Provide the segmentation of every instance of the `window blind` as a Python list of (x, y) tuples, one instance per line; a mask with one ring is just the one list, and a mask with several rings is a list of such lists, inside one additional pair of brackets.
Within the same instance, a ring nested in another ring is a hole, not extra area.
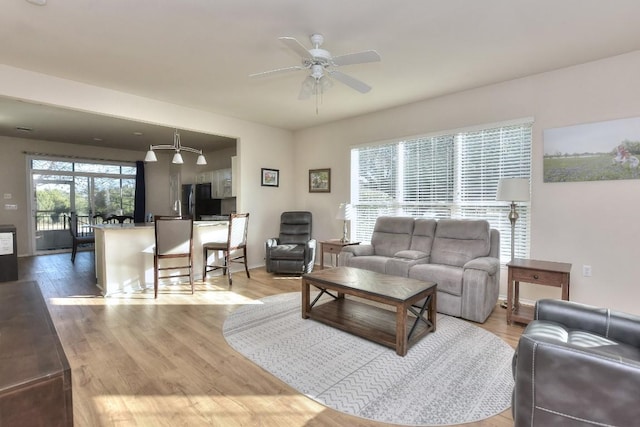
[[(529, 178), (531, 169), (531, 121), (501, 126), (495, 126), (434, 136), (426, 136), (352, 149), (352, 202), (355, 212), (355, 219), (351, 222), (353, 237), (360, 241), (369, 241), (377, 217), (383, 215), (441, 218), (485, 219), (501, 233), (501, 256), (503, 263), (510, 259), (511, 227), (508, 217), (510, 206), (505, 202), (497, 202), (495, 198), (499, 179), (513, 177)], [(515, 239), (515, 257), (525, 258), (529, 255), (530, 225), (530, 203), (518, 203), (519, 219), (516, 224)]]

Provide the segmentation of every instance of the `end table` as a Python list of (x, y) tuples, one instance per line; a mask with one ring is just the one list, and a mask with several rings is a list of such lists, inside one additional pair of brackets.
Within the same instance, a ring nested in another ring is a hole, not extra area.
[(361, 242), (344, 242), (340, 239), (331, 239), (329, 240), (321, 241), (320, 244), (321, 268), (324, 269), (325, 266), (324, 261), (324, 256), (325, 252), (330, 254), (333, 256), (335, 253), (336, 257), (336, 266), (337, 264), (339, 254), (344, 246), (357, 245)]
[(523, 259), (516, 258), (507, 264), (508, 270), (507, 295), (507, 322), (510, 326), (513, 322), (528, 324), (534, 318), (533, 307), (529, 306), (521, 306), (519, 302), (519, 285), (520, 281), (528, 283), (557, 287), (561, 287), (561, 298), (564, 300), (569, 300), (569, 293), (571, 264), (554, 262)]

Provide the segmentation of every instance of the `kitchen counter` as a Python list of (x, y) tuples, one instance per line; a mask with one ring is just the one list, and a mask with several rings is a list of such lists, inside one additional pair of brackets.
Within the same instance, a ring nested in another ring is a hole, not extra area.
[[(91, 227), (95, 229), (114, 230), (126, 229), (137, 228), (147, 228), (154, 229), (154, 222), (146, 222), (144, 223), (109, 223), (92, 225)], [(194, 227), (222, 226), (220, 225), (228, 226), (228, 218), (227, 220), (203, 221), (193, 221)]]
[[(154, 223), (144, 223), (128, 224), (102, 224), (93, 226), (95, 233), (95, 259), (97, 286), (101, 289), (103, 295), (107, 296), (115, 293), (140, 291), (147, 288), (153, 289), (153, 265), (155, 238)], [(194, 221), (193, 245), (194, 279), (202, 280), (202, 244), (206, 242), (225, 242), (228, 236), (228, 221)], [(186, 280), (183, 276), (180, 281)]]

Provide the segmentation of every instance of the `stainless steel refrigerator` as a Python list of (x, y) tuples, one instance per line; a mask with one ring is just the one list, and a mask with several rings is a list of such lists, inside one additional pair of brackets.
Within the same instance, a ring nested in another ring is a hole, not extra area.
[(189, 215), (195, 220), (200, 220), (202, 216), (221, 215), (221, 199), (211, 199), (211, 184), (189, 184), (182, 186), (182, 195), (181, 199), (182, 205), (182, 215)]

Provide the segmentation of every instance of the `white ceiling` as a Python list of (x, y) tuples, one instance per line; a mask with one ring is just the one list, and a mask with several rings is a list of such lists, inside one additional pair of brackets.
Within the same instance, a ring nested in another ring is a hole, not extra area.
[[(3, 0), (0, 21), (0, 62), (8, 65), (164, 101), (283, 128), (295, 130), (502, 81), (591, 61), (640, 49), (639, 0), (324, 0), (320, 1), (284, 0), (49, 0), (45, 6), (36, 6), (24, 0)], [(317, 32), (325, 36), (324, 48), (337, 55), (373, 49), (381, 55), (382, 62), (341, 67), (342, 71), (374, 87), (363, 95), (337, 82), (323, 97), (316, 115), (315, 100), (299, 101), (296, 97), (305, 74), (303, 70), (260, 79), (249, 79), (248, 74), (299, 64), (299, 58), (277, 39), (281, 36), (292, 36), (308, 46), (308, 35)], [(0, 123), (0, 132), (8, 133), (18, 126), (31, 127), (28, 117), (14, 115), (11, 123)], [(41, 118), (40, 131), (53, 124)], [(63, 132), (89, 132), (78, 127)], [(0, 108), (14, 108), (5, 101)], [(60, 126), (74, 127), (64, 120)]]

